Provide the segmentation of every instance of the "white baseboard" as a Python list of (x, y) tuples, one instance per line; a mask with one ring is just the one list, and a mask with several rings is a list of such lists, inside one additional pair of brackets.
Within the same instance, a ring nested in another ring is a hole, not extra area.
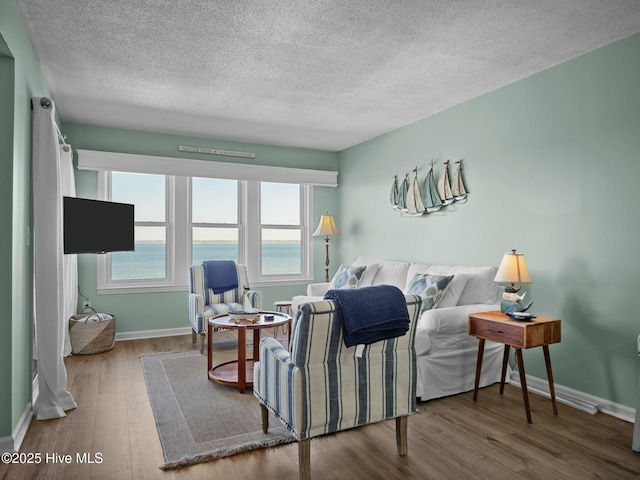
[(186, 335), (192, 332), (192, 327), (178, 327), (180, 328), (164, 329), (150, 330), (130, 332), (126, 332), (116, 333), (115, 338), (116, 341), (121, 341), (142, 339), (164, 337)]
[[(600, 412), (607, 414), (631, 423), (635, 423), (635, 409), (604, 399), (560, 385), (554, 383), (554, 387), (557, 401), (587, 412), (593, 414)], [(529, 391), (550, 398), (549, 385), (547, 379), (542, 379), (528, 375), (526, 375), (527, 389)], [(518, 371), (512, 371), (510, 376), (509, 383), (520, 388), (520, 380)]]
[(18, 452), (25, 437), (28, 428), (33, 416), (32, 404), (28, 403), (15, 428), (11, 436), (0, 438), (0, 453), (9, 452)]

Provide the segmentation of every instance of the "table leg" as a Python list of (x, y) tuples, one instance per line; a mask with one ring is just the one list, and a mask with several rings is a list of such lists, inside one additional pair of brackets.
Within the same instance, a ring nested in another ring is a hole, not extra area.
[(554, 384), (550, 357), (548, 345), (544, 345), (543, 348), (544, 355), (547, 373), (548, 379), (553, 410), (554, 415), (558, 415), (558, 412), (556, 404)]
[(207, 338), (208, 336), (207, 345), (208, 349), (207, 356), (207, 376), (209, 371), (211, 371), (212, 365), (212, 335), (213, 329), (212, 325), (208, 322), (208, 333)]
[(479, 384), (480, 380), (482, 365), (483, 355), (485, 340), (484, 338), (479, 338), (478, 351), (476, 370), (475, 383), (473, 400), (477, 402)]
[(505, 345), (503, 359), (500, 388), (500, 395), (502, 395), (504, 391), (505, 380), (506, 376), (506, 372), (507, 368), (510, 349), (510, 345)]
[(253, 332), (253, 360), (254, 364), (259, 361), (260, 343), (261, 336), (260, 331), (260, 329), (254, 329)]
[(240, 326), (237, 330), (238, 330), (238, 377), (238, 389), (240, 393), (244, 393), (246, 388), (246, 343), (246, 329), (244, 326)]
[(292, 320), (290, 317), (287, 323), (287, 348), (290, 352), (291, 348), (290, 342), (291, 340), (291, 334)]
[(522, 352), (520, 348), (515, 348), (515, 354), (518, 366), (520, 377), (521, 386), (522, 392), (527, 418), (528, 423), (532, 424), (531, 416), (530, 407), (527, 388), (526, 381)]

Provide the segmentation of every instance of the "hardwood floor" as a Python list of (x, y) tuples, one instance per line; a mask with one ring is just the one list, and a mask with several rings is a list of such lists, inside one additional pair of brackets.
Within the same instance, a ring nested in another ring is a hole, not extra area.
[[(559, 415), (554, 417), (549, 399), (530, 393), (533, 424), (527, 424), (520, 390), (509, 385), (500, 397), (498, 385), (480, 390), (478, 402), (473, 403), (472, 392), (418, 404), (419, 412), (409, 418), (409, 456), (399, 457), (396, 452), (394, 420), (311, 440), (311, 470), (313, 479), (545, 479), (617, 479), (640, 478), (640, 454), (631, 450), (633, 425), (604, 414), (591, 415), (558, 403)], [(0, 479), (189, 479), (297, 479), (297, 443), (255, 451), (172, 471), (162, 471), (163, 455), (147, 394), (140, 358), (144, 354), (195, 349), (190, 336), (118, 342), (112, 351), (100, 355), (74, 356), (66, 359), (69, 389), (79, 405), (62, 420), (32, 421), (21, 449), (22, 453), (40, 453), (43, 461), (38, 465), (0, 465)], [(46, 454), (71, 455), (71, 464), (46, 462)], [(95, 461), (101, 453), (102, 463), (78, 463), (76, 454), (84, 454)]]

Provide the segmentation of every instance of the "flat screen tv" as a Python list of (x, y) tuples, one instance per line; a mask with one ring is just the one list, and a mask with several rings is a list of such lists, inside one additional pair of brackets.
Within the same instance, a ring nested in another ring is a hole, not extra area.
[(64, 254), (102, 253), (134, 250), (134, 205), (128, 204), (70, 197), (63, 197)]

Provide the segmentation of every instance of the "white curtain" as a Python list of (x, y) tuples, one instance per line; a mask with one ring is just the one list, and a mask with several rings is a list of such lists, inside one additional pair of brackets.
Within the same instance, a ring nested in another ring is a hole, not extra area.
[(55, 106), (52, 100), (37, 97), (32, 99), (34, 112), (33, 123), (33, 196), (34, 226), (33, 230), (34, 264), (34, 312), (38, 382), (38, 396), (35, 400), (34, 409), (37, 420), (64, 417), (65, 411), (77, 407), (73, 397), (66, 389), (67, 376), (63, 358), (65, 351), (65, 338), (68, 334), (68, 313), (65, 308), (68, 289), (77, 290), (77, 285), (66, 285), (63, 249), (63, 184), (67, 188), (73, 168), (67, 165), (62, 166), (62, 160), (69, 162), (71, 155), (60, 156), (55, 118)]
[[(66, 356), (70, 355), (72, 351), (68, 326), (69, 326), (68, 319), (76, 313), (78, 301), (78, 289), (77, 258), (77, 254), (67, 254), (63, 256), (63, 283), (64, 287), (63, 319), (65, 319), (64, 334), (65, 332), (64, 341), (63, 355)], [(61, 196), (75, 197), (76, 195), (74, 170), (73, 165), (73, 152), (70, 146), (66, 145), (59, 145), (61, 181)]]

